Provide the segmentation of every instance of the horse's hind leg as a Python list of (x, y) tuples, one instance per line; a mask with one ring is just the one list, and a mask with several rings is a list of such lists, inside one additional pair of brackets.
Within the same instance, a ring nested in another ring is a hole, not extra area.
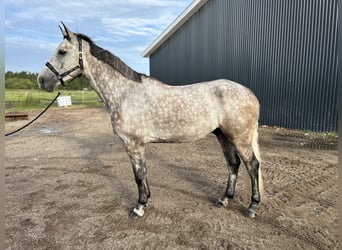
[(259, 176), (259, 162), (255, 155), (253, 151), (252, 146), (246, 148), (238, 146), (237, 147), (238, 151), (246, 167), (251, 179), (252, 188), (252, 192), (251, 201), (249, 206), (246, 212), (246, 216), (251, 217), (255, 217), (258, 209), (258, 206), (260, 202), (260, 197), (259, 184), (263, 185), (261, 184), (263, 183), (259, 183), (261, 176)]
[(230, 142), (220, 129), (216, 129), (213, 133), (215, 134), (220, 144), (225, 157), (227, 162), (228, 174), (228, 182), (226, 190), (224, 195), (222, 198), (218, 199), (215, 205), (218, 207), (227, 206), (228, 204), (228, 200), (233, 198), (234, 197), (235, 189), (240, 163), (240, 159), (233, 144)]
[(246, 214), (249, 217), (255, 217), (257, 212), (258, 206), (260, 202), (260, 197), (259, 184), (262, 189), (261, 175), (259, 177), (259, 162), (255, 155), (259, 154), (258, 150), (257, 141), (257, 131), (254, 131), (252, 137), (247, 134), (238, 138), (240, 138), (231, 143), (220, 129), (216, 129), (213, 133), (216, 135), (220, 143), (228, 163), (227, 163), (229, 175), (227, 189), (223, 198), (219, 199), (216, 204), (218, 206), (227, 206), (229, 198), (233, 198), (235, 189), (236, 181), (240, 163), (240, 156), (243, 161), (246, 167), (251, 179), (252, 188), (252, 192), (251, 201)]

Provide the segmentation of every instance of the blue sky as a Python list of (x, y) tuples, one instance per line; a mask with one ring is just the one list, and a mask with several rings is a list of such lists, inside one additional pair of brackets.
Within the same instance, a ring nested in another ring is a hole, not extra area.
[(72, 31), (86, 34), (94, 40), (97, 45), (110, 51), (120, 58), (135, 70), (142, 73), (149, 74), (149, 62), (147, 58), (143, 58), (141, 54), (156, 37), (179, 15), (180, 15), (193, 0), (90, 0), (62, 0), (54, 1), (32, 0), (5, 0), (5, 71), (20, 71), (39, 72), (50, 57), (55, 47), (61, 42), (62, 36), (58, 27), (62, 20)]

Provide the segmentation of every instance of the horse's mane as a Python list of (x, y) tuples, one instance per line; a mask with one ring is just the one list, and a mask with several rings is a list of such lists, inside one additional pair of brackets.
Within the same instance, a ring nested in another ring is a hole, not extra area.
[(121, 59), (114, 55), (110, 52), (97, 46), (89, 37), (83, 34), (76, 34), (76, 35), (89, 43), (90, 47), (90, 51), (93, 56), (102, 61), (106, 63), (112, 67), (120, 73), (127, 78), (137, 82), (142, 82), (141, 78), (142, 74), (138, 73), (131, 68), (122, 61)]

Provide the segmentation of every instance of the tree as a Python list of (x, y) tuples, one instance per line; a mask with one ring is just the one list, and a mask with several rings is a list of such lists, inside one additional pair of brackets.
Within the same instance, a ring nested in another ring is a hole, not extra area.
[(8, 89), (35, 89), (38, 87), (37, 84), (38, 83), (33, 83), (31, 80), (23, 78), (18, 78), (14, 77), (16, 78), (9, 78), (5, 80), (5, 88)]
[[(37, 89), (38, 87), (37, 81), (38, 73), (33, 73), (25, 71), (17, 72), (7, 71), (5, 74), (5, 88), (10, 89)], [(91, 87), (87, 79), (83, 77), (79, 77), (81, 78), (77, 78), (65, 87), (65, 89), (70, 90), (81, 90), (85, 88), (90, 89), (91, 89)]]

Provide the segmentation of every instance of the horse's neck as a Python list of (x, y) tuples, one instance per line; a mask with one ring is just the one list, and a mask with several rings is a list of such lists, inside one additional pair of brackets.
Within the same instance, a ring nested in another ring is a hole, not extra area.
[(124, 92), (128, 89), (132, 87), (136, 84), (135, 82), (126, 78), (112, 67), (111, 66), (89, 54), (86, 57), (86, 64), (84, 69), (84, 73), (93, 88), (102, 99), (106, 105), (109, 109), (116, 109), (121, 101)]

